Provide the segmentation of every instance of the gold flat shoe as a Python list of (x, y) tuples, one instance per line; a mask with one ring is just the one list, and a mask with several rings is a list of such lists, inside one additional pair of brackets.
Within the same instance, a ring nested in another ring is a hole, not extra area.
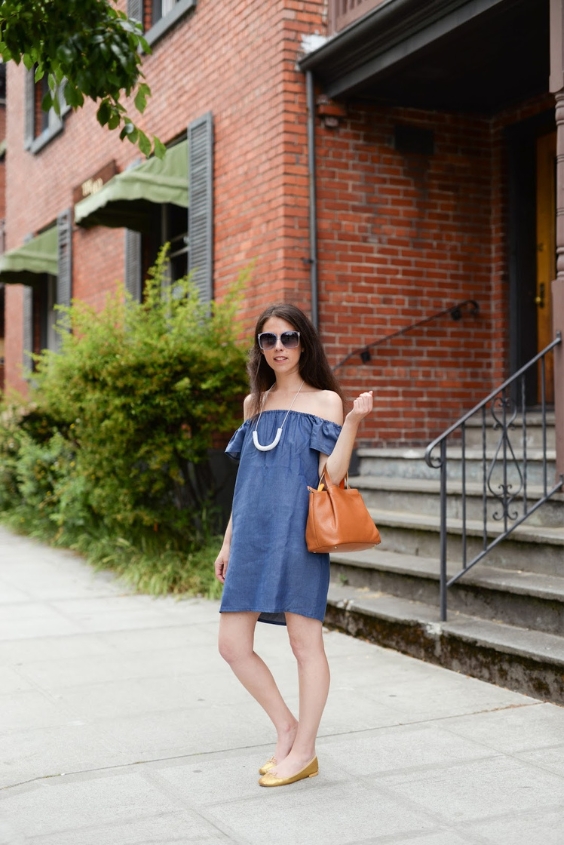
[(288, 785), (303, 779), (317, 776), (318, 772), (318, 761), (316, 756), (310, 763), (295, 775), (288, 778), (279, 778), (268, 772), (258, 780), (258, 784), (264, 787), (274, 787)]
[(259, 775), (264, 775), (272, 769), (276, 765), (275, 758), (271, 757), (266, 762), (259, 770)]

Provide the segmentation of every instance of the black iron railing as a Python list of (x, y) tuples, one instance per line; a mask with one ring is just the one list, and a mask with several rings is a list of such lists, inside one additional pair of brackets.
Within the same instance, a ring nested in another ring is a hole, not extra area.
[(344, 366), (354, 358), (359, 357), (363, 364), (367, 364), (371, 359), (371, 349), (400, 336), (404, 335), (410, 331), (441, 317), (448, 315), (455, 321), (461, 320), (465, 312), (473, 316), (479, 314), (479, 304), (474, 300), (465, 300), (433, 314), (425, 318), (387, 335), (364, 346), (354, 350), (333, 367), (334, 371)]
[[(559, 332), (555, 339), (529, 362), (430, 444), (424, 453), (427, 465), (440, 470), (440, 605), (442, 622), (447, 619), (447, 590), (528, 518), (557, 491), (563, 488), (564, 477), (549, 481), (549, 452), (547, 445), (546, 357), (563, 340)], [(447, 572), (447, 537), (452, 524), (447, 513), (448, 482), (459, 474), (448, 471), (455, 461), (460, 463), (460, 478), (456, 478), (456, 487), (460, 492), (460, 512), (456, 517), (454, 532), (461, 534), (461, 550), (462, 568), (448, 579)], [(540, 407), (534, 410), (541, 433), (541, 443), (534, 450), (528, 443), (527, 422), (531, 412), (527, 407), (526, 382), (531, 368), (537, 368), (540, 388)], [(481, 516), (468, 518), (469, 495), (481, 498)], [(469, 538), (477, 535), (481, 546), (469, 560)], [(479, 446), (467, 447), (469, 429), (478, 434)], [(468, 479), (470, 451), (474, 460), (472, 478)], [(488, 442), (488, 432), (494, 432), (493, 442)]]

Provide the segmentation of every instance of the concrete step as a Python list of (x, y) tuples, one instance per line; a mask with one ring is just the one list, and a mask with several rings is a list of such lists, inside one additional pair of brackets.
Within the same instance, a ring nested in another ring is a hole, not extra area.
[[(439, 479), (439, 470), (426, 464), (424, 458), (425, 450), (421, 448), (364, 447), (359, 449), (357, 453), (360, 464), (360, 475), (390, 478), (417, 478), (435, 480)], [(549, 450), (547, 454), (546, 468), (543, 462), (543, 454), (541, 449), (532, 449), (527, 451), (527, 479), (529, 485), (543, 485), (546, 470), (547, 483), (551, 485), (555, 477), (555, 450)], [(468, 448), (465, 452), (466, 474), (466, 481), (482, 483), (484, 472), (483, 454), (481, 449)], [(460, 481), (462, 474), (462, 449), (457, 446), (448, 448), (447, 478)], [(523, 456), (522, 450), (516, 448), (513, 453), (520, 470), (510, 460), (507, 465), (507, 481), (519, 487)], [(499, 454), (492, 473), (491, 484), (495, 486), (503, 481), (503, 467)], [(496, 457), (496, 449), (488, 449), (486, 453), (486, 476), (490, 469), (491, 463)]]
[(332, 584), (329, 591), (326, 624), (351, 634), (424, 660), (542, 699), (564, 704), (564, 638), (551, 634), (473, 617), (456, 611), (450, 612), (448, 622), (441, 624), (437, 608), (424, 603), (374, 592), (368, 589)]
[[(557, 576), (564, 572), (564, 527), (535, 526), (526, 522), (514, 530), (512, 534), (489, 553), (487, 559), (490, 565), (505, 569), (528, 571)], [(438, 517), (424, 514), (368, 508), (382, 535), (381, 550), (438, 559), (440, 521)], [(448, 521), (447, 553), (450, 562), (462, 562), (462, 520), (453, 518)], [(481, 521), (468, 520), (466, 525), (467, 537), (467, 561), (483, 549), (483, 526)], [(503, 529), (499, 523), (489, 522), (486, 527), (489, 539), (500, 535)]]
[[(448, 592), (448, 609), (487, 620), (502, 622), (554, 634), (564, 635), (564, 571), (561, 577), (521, 571), (499, 569), (484, 562), (472, 567)], [(380, 592), (429, 605), (435, 608), (439, 606), (439, 561), (435, 559), (384, 551), (378, 548), (362, 552), (331, 555), (331, 578), (338, 584)], [(457, 573), (458, 567), (451, 564), (448, 568), (449, 577)]]
[[(438, 517), (440, 506), (440, 481), (431, 479), (393, 478), (365, 475), (349, 478), (350, 485), (361, 490), (366, 505), (380, 511), (390, 511), (421, 514)], [(529, 517), (528, 524), (537, 526), (564, 527), (564, 493), (557, 493)], [(475, 482), (466, 482), (466, 517), (472, 520), (483, 520), (483, 484)], [(462, 519), (462, 482), (452, 479), (447, 486), (447, 514), (449, 518)], [(486, 500), (488, 519), (493, 520), (494, 514), (502, 512), (501, 504), (487, 488)], [(544, 488), (538, 485), (527, 485), (527, 502), (529, 508), (544, 495)], [(521, 516), (523, 512), (524, 499), (522, 488), (515, 498), (511, 510)]]
[[(525, 440), (528, 448), (542, 448), (543, 442), (543, 434), (542, 417), (540, 412), (528, 411), (526, 415), (525, 426)], [(482, 447), (482, 415), (478, 414), (468, 420), (466, 424), (466, 446)], [(494, 428), (494, 420), (489, 409), (486, 415), (485, 433), (487, 446), (495, 448), (500, 438), (500, 428)], [(555, 449), (555, 419), (554, 412), (548, 412), (546, 419), (546, 440), (548, 448)], [(511, 434), (511, 441), (522, 448), (523, 436), (523, 417), (519, 414), (512, 425)]]

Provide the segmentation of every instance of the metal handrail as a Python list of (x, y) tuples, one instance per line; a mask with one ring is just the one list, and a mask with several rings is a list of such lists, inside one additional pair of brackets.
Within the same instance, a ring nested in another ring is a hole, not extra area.
[[(556, 484), (548, 486), (547, 466), (546, 355), (562, 342), (562, 335), (557, 331), (556, 338), (526, 364), (429, 444), (425, 452), (425, 460), (428, 466), (440, 470), (440, 602), (441, 620), (445, 622), (447, 614), (447, 590), (500, 543), (564, 485), (564, 476), (560, 476)], [(469, 420), (481, 413), (482, 549), (468, 562), (467, 558), (468, 544), (466, 443), (466, 426)], [(462, 569), (448, 580), (447, 573), (447, 537), (448, 533), (447, 498), (447, 439), (458, 431), (461, 435), (457, 445), (460, 450), (461, 472), (461, 535)], [(529, 457), (527, 447), (526, 375), (535, 365), (540, 367), (542, 446), (542, 463), (541, 494), (537, 501), (531, 504), (529, 494)], [(487, 441), (486, 408), (491, 402), (492, 430), (501, 432), (492, 456), (488, 456)], [(522, 434), (521, 441), (522, 456), (519, 460), (510, 435), (515, 429), (515, 421), (520, 410)], [(497, 509), (490, 518), (503, 523), (503, 530), (489, 543), (491, 532), (487, 506), (491, 500)], [(516, 500), (522, 498), (522, 511), (520, 514)], [(501, 478), (494, 479), (497, 470), (501, 472)], [(439, 457), (433, 454), (439, 448)]]
[(466, 300), (435, 313), (423, 319), (418, 321), (355, 350), (354, 350), (333, 367), (333, 372), (346, 364), (350, 360), (358, 355), (364, 365), (371, 360), (370, 350), (394, 338), (401, 336), (414, 329), (442, 316), (449, 314), (454, 321), (459, 321), (463, 315), (462, 309), (466, 306), (470, 306), (469, 311), (473, 317), (479, 313), (479, 304), (474, 300)]

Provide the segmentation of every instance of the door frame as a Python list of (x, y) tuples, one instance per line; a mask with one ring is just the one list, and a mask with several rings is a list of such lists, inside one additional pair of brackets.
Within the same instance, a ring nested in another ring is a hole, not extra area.
[[(536, 189), (537, 149), (537, 138), (556, 128), (554, 109), (550, 109), (527, 120), (506, 128), (505, 135), (507, 151), (508, 201), (507, 228), (509, 300), (509, 359), (510, 375), (515, 372), (537, 354), (538, 348), (536, 293), (537, 272)], [(528, 404), (536, 405), (537, 391), (537, 371), (532, 367), (526, 378), (526, 394), (529, 400)]]

